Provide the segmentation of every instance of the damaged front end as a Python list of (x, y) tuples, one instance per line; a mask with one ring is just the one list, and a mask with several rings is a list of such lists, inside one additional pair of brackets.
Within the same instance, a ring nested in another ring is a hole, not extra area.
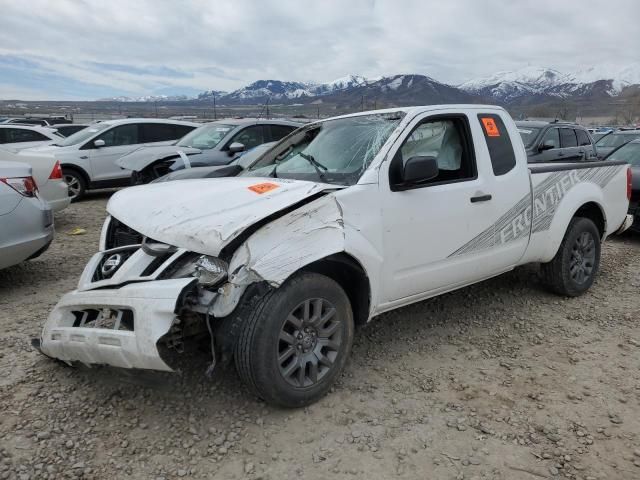
[(127, 368), (173, 371), (174, 353), (183, 353), (185, 338), (208, 332), (205, 321), (208, 305), (215, 296), (214, 291), (227, 277), (226, 263), (213, 257), (201, 255), (148, 239), (113, 218), (109, 218), (103, 230), (101, 251), (92, 257), (81, 276), (77, 289), (65, 295), (51, 312), (45, 324), (39, 341), (34, 343), (44, 355), (69, 363), (78, 362), (88, 365), (106, 365)]
[[(293, 272), (322, 256), (342, 250), (344, 236), (341, 211), (334, 197), (317, 184), (281, 182), (282, 190), (288, 188), (296, 193), (285, 199), (272, 198), (269, 208), (258, 209), (246, 200), (252, 198), (242, 192), (238, 209), (222, 224), (219, 213), (213, 217), (223, 228), (213, 230), (210, 218), (173, 215), (164, 210), (165, 223), (160, 223), (157, 215), (140, 227), (144, 209), (140, 206), (129, 217), (124, 205), (137, 204), (128, 197), (135, 195), (137, 188), (117, 193), (108, 208), (113, 217), (108, 217), (102, 232), (99, 252), (90, 259), (80, 278), (77, 289), (65, 295), (51, 312), (44, 326), (38, 347), (43, 354), (69, 363), (78, 362), (88, 365), (105, 365), (127, 368), (175, 371), (186, 340), (199, 339), (210, 345), (213, 358), (211, 371), (217, 360), (229, 358), (234, 328), (229, 319), (249, 287), (276, 288)], [(149, 208), (160, 209), (156, 203)], [(166, 218), (175, 218), (171, 224)]]

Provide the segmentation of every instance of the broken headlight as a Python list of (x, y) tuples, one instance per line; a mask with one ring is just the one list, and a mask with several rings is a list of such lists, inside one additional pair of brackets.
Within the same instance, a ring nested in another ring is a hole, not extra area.
[(226, 278), (227, 276), (228, 265), (224, 261), (214, 257), (203, 255), (195, 262), (195, 270), (194, 275), (198, 280), (199, 284), (207, 287), (214, 286)]
[(199, 284), (205, 287), (211, 287), (216, 285), (222, 281), (227, 277), (228, 264), (222, 260), (212, 256), (192, 254), (186, 254), (179, 260), (170, 274), (170, 278), (182, 278), (193, 277), (197, 278)]

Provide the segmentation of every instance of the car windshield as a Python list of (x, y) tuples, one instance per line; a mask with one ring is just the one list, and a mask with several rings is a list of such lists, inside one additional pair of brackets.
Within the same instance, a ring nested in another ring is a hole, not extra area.
[(611, 161), (621, 161), (626, 162), (634, 166), (640, 167), (640, 143), (629, 143), (621, 147), (606, 158), (606, 160)]
[(57, 146), (65, 147), (75, 145), (83, 142), (93, 137), (99, 132), (111, 127), (111, 124), (103, 123), (97, 123), (99, 124), (92, 125), (71, 135), (56, 143)]
[(342, 185), (351, 185), (355, 184), (405, 115), (402, 111), (390, 113), (362, 115), (325, 121), (304, 127), (294, 132), (266, 153), (251, 167), (240, 175), (244, 176), (256, 176), (284, 178), (317, 181)]
[(522, 138), (524, 145), (527, 147), (531, 146), (540, 131), (540, 128), (518, 126), (518, 131)]
[(597, 143), (597, 147), (615, 148), (628, 142), (636, 139), (640, 137), (640, 130), (637, 134), (619, 133), (613, 133), (605, 136), (600, 139)]
[(190, 147), (205, 150), (211, 149), (218, 145), (222, 140), (231, 130), (235, 128), (233, 125), (220, 124), (216, 123), (202, 126), (193, 130), (178, 141), (176, 145), (183, 147)]

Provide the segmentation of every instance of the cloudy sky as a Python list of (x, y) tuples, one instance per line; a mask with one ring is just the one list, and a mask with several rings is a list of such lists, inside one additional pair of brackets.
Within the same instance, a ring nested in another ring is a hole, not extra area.
[(353, 73), (372, 76), (406, 73), (425, 74), (443, 82), (456, 84), (500, 70), (518, 69), (530, 65), (569, 71), (600, 63), (621, 67), (640, 59), (640, 3), (636, 0), (545, 0), (509, 2), (502, 0), (463, 0), (433, 1), (411, 0), (226, 0), (0, 0), (0, 99), (95, 99), (115, 95), (174, 94), (195, 94), (207, 89), (232, 90), (259, 79), (273, 79), (324, 82)]

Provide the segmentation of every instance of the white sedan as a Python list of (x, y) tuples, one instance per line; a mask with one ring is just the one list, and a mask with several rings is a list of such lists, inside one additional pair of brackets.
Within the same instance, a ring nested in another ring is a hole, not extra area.
[(13, 151), (0, 147), (0, 161), (8, 161), (25, 163), (32, 167), (32, 175), (36, 183), (40, 196), (48, 202), (53, 211), (58, 211), (62, 210), (68, 206), (71, 200), (68, 193), (67, 185), (64, 181), (60, 164), (54, 157), (40, 157), (22, 153), (19, 155)]
[(4, 124), (0, 126), (0, 145), (6, 148), (16, 151), (33, 147), (48, 145), (61, 141), (64, 137), (56, 132), (54, 128), (30, 125)]

